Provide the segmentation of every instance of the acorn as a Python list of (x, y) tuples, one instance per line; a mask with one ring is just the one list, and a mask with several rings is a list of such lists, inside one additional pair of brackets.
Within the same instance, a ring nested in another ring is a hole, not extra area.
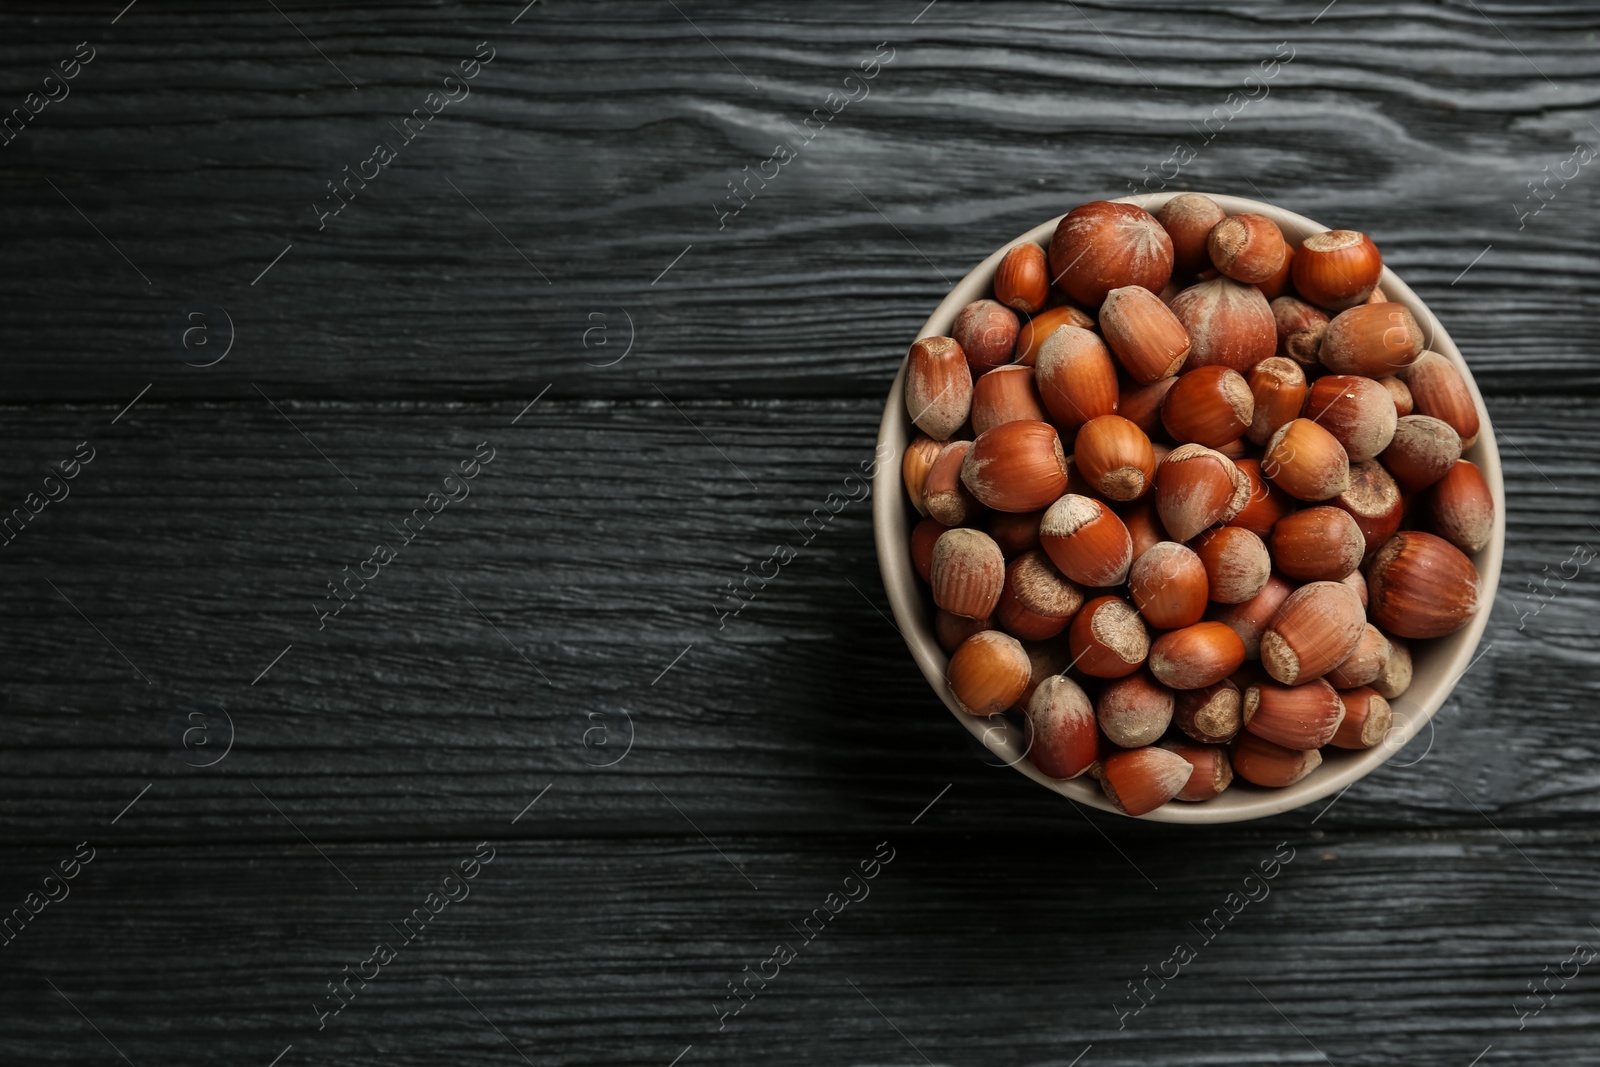
[(1318, 360), (1336, 374), (1363, 375), (1374, 379), (1393, 374), (1417, 361), (1424, 350), (1423, 334), (1415, 318), (1400, 303), (1366, 303), (1343, 311), (1329, 321), (1317, 353)]
[(993, 614), (1005, 583), (1006, 565), (999, 548), (992, 538), (978, 530), (962, 527), (947, 530), (940, 535), (934, 547), (930, 567), (930, 580), (935, 605), (956, 615), (974, 619), (985, 618)]
[(1100, 587), (1118, 585), (1125, 579), (1132, 561), (1132, 542), (1126, 527), (1118, 516), (1101, 502), (1090, 497), (1067, 493), (1049, 507), (1041, 521), (1040, 530), (1041, 546), (1062, 573), (1071, 580), (1087, 586)]
[(952, 338), (936, 336), (919, 339), (911, 347), (908, 358), (904, 394), (907, 410), (913, 423), (931, 438), (940, 441), (948, 440), (966, 421), (970, 412), (973, 393), (972, 374), (961, 346)]
[(911, 556), (915, 570), (925, 583), (931, 583), (931, 568), (934, 549), (939, 538), (950, 527), (929, 516), (921, 520), (913, 529), (911, 536)]
[(1214, 226), (1226, 217), (1226, 212), (1211, 198), (1201, 193), (1185, 192), (1172, 197), (1156, 213), (1156, 218), (1170, 237), (1173, 248), (1173, 273), (1178, 276), (1192, 276), (1211, 266), (1207, 245), (1209, 235)]
[(1363, 554), (1373, 551), (1384, 543), (1398, 530), (1404, 514), (1404, 499), (1392, 475), (1376, 459), (1350, 464), (1350, 485), (1329, 503), (1349, 514), (1355, 521), (1363, 536)]
[(1149, 636), (1143, 621), (1132, 605), (1116, 597), (1102, 596), (1089, 601), (1074, 618), (1068, 630), (1069, 646), (1073, 662), (1082, 673), (1098, 678), (1121, 678), (1133, 673), (1146, 661), (1149, 650)]
[(1226, 277), (1218, 277), (1192, 286), (1179, 292), (1169, 306), (1193, 343), (1182, 370), (1188, 371), (1207, 366), (1221, 366), (1242, 373), (1275, 354), (1278, 342), (1275, 320), (1267, 299), (1256, 286), (1242, 284)]
[(1458, 460), (1444, 477), (1434, 484), (1429, 492), (1428, 509), (1434, 531), (1465, 552), (1475, 553), (1487, 545), (1493, 534), (1495, 512), (1492, 492), (1480, 469), (1470, 461)]
[(1210, 618), (1229, 626), (1239, 635), (1245, 647), (1247, 660), (1258, 659), (1261, 637), (1276, 616), (1278, 610), (1296, 587), (1279, 576), (1271, 575), (1256, 596), (1240, 604), (1214, 607), (1209, 613)]
[(1172, 273), (1174, 253), (1172, 240), (1152, 215), (1132, 204), (1094, 201), (1072, 209), (1058, 224), (1049, 246), (1050, 269), (1055, 284), (1072, 300), (1087, 307), (1098, 307), (1112, 289), (1137, 285), (1156, 294), (1166, 285)]
[(1281, 272), (1287, 255), (1287, 245), (1277, 224), (1265, 216), (1253, 213), (1243, 213), (1226, 218), (1217, 224), (1208, 236), (1208, 250), (1212, 263), (1223, 275), (1246, 284), (1265, 282)]
[(1278, 569), (1288, 577), (1302, 581), (1321, 581), (1338, 582), (1357, 569), (1366, 550), (1366, 540), (1354, 517), (1336, 506), (1317, 506), (1292, 513), (1279, 520), (1271, 534), (1271, 556)]
[(1097, 325), (1094, 317), (1073, 305), (1063, 304), (1039, 312), (1020, 327), (1015, 354), (1015, 363), (1034, 367), (1040, 347), (1057, 328), (1068, 325), (1083, 329), (1092, 329)]
[(1205, 366), (1182, 374), (1164, 397), (1161, 412), (1162, 424), (1177, 443), (1196, 443), (1215, 449), (1240, 439), (1252, 422), (1254, 401), (1249, 386), (1237, 371), (1221, 366)]
[(1158, 513), (1172, 540), (1187, 541), (1210, 526), (1230, 521), (1248, 502), (1251, 487), (1249, 479), (1225, 456), (1202, 445), (1191, 443), (1177, 447), (1157, 466), (1154, 495)]
[(1338, 693), (1346, 713), (1330, 742), (1333, 746), (1348, 749), (1366, 749), (1374, 747), (1386, 737), (1392, 725), (1392, 709), (1387, 700), (1369, 687), (1361, 687)]
[(1173, 718), (1174, 692), (1155, 680), (1148, 671), (1142, 670), (1125, 677), (1111, 681), (1103, 687), (1095, 707), (1100, 728), (1112, 743), (1124, 748), (1134, 748), (1153, 743), (1161, 738)]
[(1117, 809), (1131, 816), (1141, 816), (1154, 810), (1174, 797), (1182, 790), (1192, 775), (1194, 767), (1180, 755), (1158, 747), (1145, 747), (1139, 749), (1116, 751), (1102, 760), (1097, 774), (1105, 794)]
[(1127, 286), (1110, 290), (1101, 306), (1098, 319), (1102, 334), (1124, 369), (1136, 382), (1147, 383), (1177, 374), (1191, 350), (1191, 340), (1181, 321), (1150, 290), (1137, 286)]
[(979, 435), (964, 459), (960, 474), (961, 480), (981, 503), (1000, 511), (1023, 513), (1047, 508), (1067, 490), (1066, 459), (1057, 430), (1048, 423), (1040, 421), (1015, 421), (1003, 423)]
[(1198, 742), (1209, 744), (1220, 744), (1232, 740), (1242, 727), (1242, 694), (1235, 682), (1225, 679), (1204, 687), (1177, 692), (1174, 701), (1173, 722), (1185, 735)]
[(1377, 286), (1382, 270), (1382, 258), (1376, 246), (1365, 234), (1348, 230), (1331, 230), (1304, 238), (1293, 263), (1292, 274), (1296, 291), (1305, 300), (1331, 310), (1343, 310), (1365, 302)]
[(995, 369), (979, 377), (974, 384), (971, 411), (971, 420), (974, 433), (979, 435), (1003, 423), (1017, 421), (1047, 421), (1048, 417), (1035, 384), (1033, 367), (1009, 365)]
[(1295, 501), (1262, 477), (1260, 460), (1251, 459), (1234, 460), (1235, 466), (1248, 482), (1249, 488), (1245, 505), (1225, 525), (1243, 528), (1263, 538), (1270, 533), (1277, 521), (1294, 509)]
[(1186, 690), (1203, 688), (1222, 680), (1239, 668), (1246, 658), (1243, 643), (1234, 630), (1223, 623), (1212, 621), (1203, 621), (1163, 634), (1152, 643), (1148, 657), (1149, 670), (1162, 683), (1174, 689)]
[(950, 527), (962, 526), (977, 516), (982, 510), (982, 506), (962, 481), (961, 472), (974, 442), (961, 440), (946, 443), (929, 470), (924, 487), (924, 501), (930, 516)]
[(1345, 714), (1345, 708), (1336, 690), (1324, 680), (1316, 679), (1299, 685), (1278, 685), (1267, 683), (1252, 685), (1244, 691), (1242, 710), (1245, 732), (1293, 750), (1317, 749), (1330, 742)]
[(996, 616), (1003, 628), (1021, 640), (1043, 640), (1061, 633), (1086, 600), (1082, 590), (1062, 575), (1040, 549), (1033, 549), (1018, 556), (1007, 565), (1003, 590), (996, 609)]
[(1461, 457), (1461, 442), (1457, 432), (1443, 420), (1423, 415), (1412, 415), (1398, 419), (1393, 439), (1389, 445), (1377, 458), (1405, 492), (1417, 492), (1432, 485), (1444, 477)]
[(1296, 589), (1283, 603), (1261, 637), (1260, 656), (1262, 664), (1272, 678), (1286, 685), (1293, 686), (1318, 678), (1349, 657), (1360, 641), (1366, 619), (1356, 594), (1347, 586), (1331, 581), (1315, 581)]
[(1299, 500), (1317, 502), (1337, 496), (1349, 485), (1349, 462), (1344, 448), (1330, 432), (1309, 419), (1298, 418), (1280, 428), (1268, 441), (1261, 463), (1262, 473), (1278, 487)]
[(1097, 732), (1095, 710), (1082, 688), (1066, 676), (1057, 674), (1046, 678), (1034, 690), (1025, 707), (1027, 754), (1036, 770), (1047, 777), (1060, 780), (1076, 778), (1091, 768), (1099, 757), (1100, 741)]
[(1259, 362), (1250, 370), (1246, 383), (1252, 398), (1252, 418), (1246, 433), (1250, 441), (1257, 445), (1264, 445), (1279, 428), (1299, 417), (1308, 389), (1305, 373), (1299, 364), (1288, 358), (1273, 356)]
[(1369, 609), (1372, 620), (1386, 632), (1406, 638), (1431, 638), (1453, 633), (1465, 626), (1479, 609), (1481, 595), (1480, 578), (1475, 566), (1458, 548), (1439, 536), (1420, 531), (1401, 531), (1376, 551), (1366, 569), (1369, 592)]
[(1378, 628), (1368, 623), (1363, 628), (1362, 635), (1355, 649), (1346, 659), (1329, 671), (1324, 678), (1337, 689), (1346, 690), (1369, 685), (1379, 677), (1392, 653), (1390, 641)]
[(1293, 750), (1271, 742), (1247, 732), (1240, 735), (1232, 751), (1231, 758), (1235, 774), (1246, 781), (1265, 787), (1287, 787), (1305, 778), (1320, 766), (1323, 759), (1319, 750)]
[(1074, 441), (1074, 463), (1077, 470), (1094, 490), (1111, 500), (1128, 501), (1143, 495), (1149, 487), (1155, 471), (1155, 461), (1149, 437), (1133, 422), (1119, 415), (1103, 415), (1089, 421), (1080, 428)]
[(1002, 258), (997, 268), (993, 284), (996, 298), (1003, 304), (1017, 311), (1032, 315), (1040, 311), (1048, 301), (1050, 293), (1050, 273), (1043, 247), (1029, 242), (1025, 242), (1009, 249)]
[(1129, 591), (1133, 601), (1146, 620), (1157, 629), (1175, 629), (1188, 626), (1200, 621), (1206, 608), (1208, 577), (1204, 565), (1195, 552), (1177, 542), (1163, 541), (1151, 547), (1136, 559), (1128, 574)]
[(1159, 747), (1180, 756), (1190, 763), (1193, 770), (1186, 784), (1173, 796), (1177, 801), (1200, 802), (1212, 799), (1227, 789), (1234, 777), (1227, 750), (1224, 746), (1196, 744), (1178, 739), (1170, 739), (1161, 743)]
[(1343, 446), (1349, 460), (1354, 462), (1374, 458), (1389, 445), (1395, 432), (1397, 420), (1392, 397), (1387, 389), (1371, 378), (1348, 375), (1326, 375), (1312, 383), (1306, 396), (1302, 415), (1328, 430)]
[(1099, 336), (1077, 326), (1060, 326), (1039, 347), (1035, 371), (1037, 388), (1053, 422), (1069, 434), (1096, 417), (1117, 412), (1118, 388), (1116, 370), (1110, 353)]
[(1253, 532), (1237, 526), (1224, 526), (1201, 534), (1194, 542), (1194, 550), (1207, 574), (1209, 599), (1219, 604), (1235, 604), (1248, 601), (1259, 593), (1271, 575), (1273, 559), (1262, 539)]
[(952, 336), (964, 352), (972, 373), (976, 377), (1011, 362), (1020, 329), (1020, 324), (1016, 313), (999, 302), (988, 299), (980, 299), (969, 304), (958, 314), (952, 329)]
[(1440, 419), (1450, 425), (1460, 437), (1463, 451), (1470, 448), (1480, 432), (1480, 418), (1475, 400), (1463, 377), (1448, 358), (1436, 352), (1426, 351), (1415, 362), (1398, 374), (1412, 397), (1415, 413)]
[(950, 657), (945, 678), (959, 705), (967, 712), (978, 715), (996, 715), (1015, 705), (1029, 683), (1030, 661), (1020, 642), (1009, 635), (993, 630), (986, 630), (967, 638)]

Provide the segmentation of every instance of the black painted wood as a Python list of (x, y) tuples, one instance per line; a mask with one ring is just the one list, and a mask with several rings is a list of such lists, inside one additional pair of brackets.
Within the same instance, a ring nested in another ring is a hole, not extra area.
[[(1581, 4), (936, 4), (515, 3), (240, 7), (141, 0), (129, 9), (16, 5), (0, 16), (0, 104), (13, 108), (85, 40), (96, 50), (70, 87), (2, 148), (0, 514), (85, 443), (95, 458), (0, 553), (7, 613), (0, 645), (0, 918), (86, 841), (96, 857), (1, 949), (5, 1062), (504, 1063), (909, 1062), (1071, 1064), (1584, 1062), (1600, 1010), (1577, 944), (1597, 946), (1595, 583), (1590, 569), (1561, 584), (1561, 561), (1596, 540), (1595, 177), (1587, 166), (1540, 205), (1527, 186), (1597, 137), (1596, 13)], [(1086, 813), (975, 757), (886, 622), (865, 501), (839, 513), (748, 609), (718, 625), (724, 585), (767, 556), (869, 455), (883, 395), (907, 341), (950, 283), (993, 248), (1044, 218), (1153, 174), (1283, 42), (1294, 56), (1173, 183), (1250, 195), (1373, 234), (1469, 357), (1501, 439), (1510, 509), (1507, 563), (1483, 655), (1425, 737), (1328, 806), (1243, 826), (1181, 831)], [(482, 43), (494, 60), (320, 232), (312, 203)], [(497, 858), (322, 1031), (315, 1006), (482, 840)], [(762, 964), (882, 841), (896, 858), (720, 1032), (729, 983)], [(713, 206), (879, 47), (894, 59), (735, 217)], [(484, 441), (495, 457), (410, 545), (396, 529)], [(1295, 856), (1210, 944), (1196, 929), (1282, 842)], [(399, 551), (335, 618), (323, 593), (383, 542)], [(1198, 955), (1136, 1015), (1130, 989), (1189, 940)]]

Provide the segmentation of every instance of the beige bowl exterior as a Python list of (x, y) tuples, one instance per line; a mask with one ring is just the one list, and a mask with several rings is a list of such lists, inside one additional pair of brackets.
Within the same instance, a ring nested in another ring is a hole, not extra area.
[[(1491, 543), (1472, 557), (1481, 577), (1484, 601), (1469, 625), (1449, 637), (1410, 643), (1415, 656), (1412, 688), (1392, 703), (1395, 722), (1387, 741), (1363, 752), (1325, 749), (1323, 765), (1295, 785), (1280, 789), (1257, 788), (1238, 779), (1218, 798), (1198, 804), (1172, 801), (1142, 819), (1178, 823), (1225, 823), (1261, 818), (1304, 806), (1333, 795), (1380, 766), (1426, 727), (1425, 745), (1407, 760), (1417, 763), (1432, 745), (1431, 719), (1470, 665), (1489, 618), (1502, 567), (1505, 533), (1505, 504), (1502, 472), (1494, 434), (1474, 378), (1448, 333), (1408, 286), (1385, 266), (1380, 285), (1389, 298), (1404, 305), (1415, 316), (1429, 340), (1428, 348), (1449, 358), (1462, 374), (1483, 418), (1479, 439), (1463, 456), (1480, 466), (1494, 496), (1495, 520)], [(990, 720), (962, 711), (944, 679), (948, 659), (933, 634), (931, 602), (914, 570), (909, 555), (909, 531), (919, 518), (903, 490), (900, 459), (913, 431), (904, 403), (904, 359), (887, 400), (878, 438), (879, 456), (894, 457), (879, 463), (874, 480), (873, 519), (881, 572), (895, 620), (925, 678), (959, 722), (997, 758), (1045, 787), (1081, 803), (1114, 813), (1096, 781), (1086, 775), (1066, 782), (1045, 777), (1027, 759), (1019, 729), (994, 729)], [(1059, 216), (1007, 242), (964, 277), (925, 322), (917, 337), (948, 334), (960, 309), (974, 300), (991, 296), (992, 279), (1005, 250), (1026, 240), (1046, 247), (1059, 221)], [(1329, 227), (1261, 201), (1209, 193), (1227, 213), (1254, 212), (1273, 219), (1293, 243)], [(1175, 193), (1119, 198), (1155, 212)]]

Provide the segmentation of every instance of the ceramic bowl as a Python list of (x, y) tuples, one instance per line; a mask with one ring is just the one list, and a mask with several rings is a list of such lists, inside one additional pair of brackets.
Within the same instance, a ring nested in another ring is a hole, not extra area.
[[(1324, 748), (1322, 766), (1296, 784), (1276, 789), (1257, 787), (1238, 779), (1218, 797), (1203, 803), (1170, 802), (1141, 818), (1153, 821), (1185, 823), (1223, 823), (1261, 818), (1311, 804), (1335, 794), (1387, 761), (1429, 723), (1471, 661), (1487, 624), (1502, 565), (1505, 527), (1504, 487), (1495, 436), (1473, 376), (1446, 330), (1404, 282), (1385, 266), (1380, 285), (1389, 298), (1404, 305), (1414, 315), (1429, 340), (1429, 348), (1451, 360), (1463, 376), (1484, 420), (1477, 442), (1464, 455), (1484, 472), (1495, 501), (1495, 527), (1490, 544), (1471, 557), (1482, 578), (1483, 600), (1478, 614), (1461, 630), (1444, 638), (1410, 642), (1414, 656), (1414, 678), (1410, 690), (1392, 702), (1395, 723), (1386, 740), (1370, 750), (1353, 751)], [(932, 599), (914, 571), (909, 552), (909, 531), (919, 518), (903, 488), (900, 458), (914, 431), (904, 404), (905, 363), (904, 359), (886, 401), (878, 438), (878, 455), (895, 457), (879, 464), (874, 480), (874, 526), (881, 571), (895, 620), (924, 678), (964, 728), (1000, 762), (1067, 798), (1113, 812), (1096, 781), (1086, 775), (1066, 782), (1045, 777), (1026, 758), (1023, 732), (962, 711), (944, 679), (948, 659), (934, 636)], [(969, 302), (991, 296), (992, 280), (1004, 252), (1024, 240), (1047, 246), (1059, 220), (1058, 216), (1004, 243), (953, 287), (916, 336), (949, 335), (958, 312)], [(1230, 214), (1253, 211), (1273, 219), (1292, 243), (1330, 227), (1264, 202), (1233, 196), (1209, 194)], [(1121, 198), (1155, 212), (1173, 193)]]

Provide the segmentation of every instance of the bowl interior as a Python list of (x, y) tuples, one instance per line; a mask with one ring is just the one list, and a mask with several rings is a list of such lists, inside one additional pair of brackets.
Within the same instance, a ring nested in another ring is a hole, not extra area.
[[(1217, 798), (1197, 805), (1173, 801), (1142, 818), (1162, 822), (1217, 823), (1256, 819), (1306, 805), (1336, 793), (1382, 764), (1424, 728), (1468, 667), (1488, 621), (1502, 565), (1505, 525), (1504, 484), (1494, 433), (1472, 374), (1452, 340), (1433, 314), (1387, 266), (1379, 283), (1390, 299), (1404, 305), (1420, 323), (1431, 349), (1453, 361), (1465, 380), (1483, 419), (1479, 439), (1463, 456), (1478, 465), (1488, 481), (1495, 503), (1495, 526), (1490, 543), (1472, 558), (1479, 571), (1485, 596), (1478, 614), (1461, 631), (1443, 638), (1411, 642), (1415, 671), (1411, 688), (1393, 702), (1394, 725), (1384, 743), (1359, 752), (1325, 748), (1323, 765), (1300, 782), (1282, 789), (1260, 788), (1238, 780)], [(1108, 811), (1115, 811), (1092, 778), (1057, 781), (1039, 774), (1026, 757), (1021, 731), (962, 711), (944, 679), (948, 659), (933, 634), (931, 600), (910, 563), (909, 532), (919, 517), (908, 501), (902, 482), (900, 458), (914, 431), (903, 403), (906, 363), (903, 359), (885, 406), (878, 439), (879, 455), (894, 457), (879, 464), (874, 480), (873, 508), (876, 545), (885, 586), (895, 619), (922, 674), (959, 722), (997, 758), (1042, 785), (1072, 799)], [(1024, 240), (1047, 246), (1059, 216), (1007, 242), (967, 274), (933, 312), (917, 336), (948, 335), (959, 311), (968, 303), (990, 295), (993, 276), (1005, 251)], [(1330, 227), (1261, 201), (1209, 193), (1229, 213), (1254, 212), (1273, 219), (1293, 242)], [(1154, 212), (1176, 192), (1119, 198)]]

